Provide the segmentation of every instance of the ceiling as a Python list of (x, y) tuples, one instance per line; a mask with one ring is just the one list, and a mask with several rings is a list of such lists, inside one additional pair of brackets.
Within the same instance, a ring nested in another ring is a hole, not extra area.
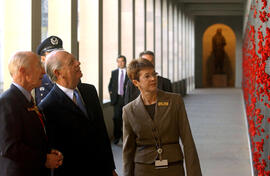
[(185, 11), (191, 15), (198, 16), (243, 16), (244, 13), (246, 0), (177, 0), (178, 3), (180, 3), (184, 4), (184, 7)]

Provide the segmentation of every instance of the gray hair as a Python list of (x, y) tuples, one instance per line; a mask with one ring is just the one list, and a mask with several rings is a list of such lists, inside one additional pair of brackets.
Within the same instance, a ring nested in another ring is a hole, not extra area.
[(151, 55), (155, 60), (155, 56), (154, 52), (147, 50), (145, 51), (144, 51), (139, 54), (139, 58), (142, 58), (143, 55)]
[[(45, 65), (45, 70), (47, 75), (48, 75), (52, 82), (56, 82), (57, 80), (57, 78), (54, 72), (56, 71), (54, 70), (58, 70), (61, 69), (62, 65), (62, 63), (58, 57), (57, 52), (59, 52), (59, 50), (55, 50), (53, 51), (46, 56)], [(62, 49), (61, 51), (63, 51)]]
[(8, 68), (11, 76), (13, 77), (13, 75), (17, 73), (19, 69), (23, 67), (23, 68), (27, 68), (29, 65), (29, 54), (32, 52), (28, 51), (18, 51), (13, 54), (9, 60), (8, 64)]

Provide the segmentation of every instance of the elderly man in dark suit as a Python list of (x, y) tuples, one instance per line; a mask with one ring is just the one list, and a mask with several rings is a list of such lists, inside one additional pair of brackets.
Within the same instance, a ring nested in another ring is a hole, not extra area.
[(22, 51), (14, 54), (11, 58), (8, 65), (10, 73), (13, 79), (13, 82), (8, 90), (3, 93), (0, 98), (0, 176), (39, 176), (46, 175), (45, 166), (49, 168), (57, 168), (61, 163), (62, 157), (60, 153), (54, 150), (51, 154), (47, 154), (48, 149), (47, 138), (45, 127), (45, 123), (42, 115), (33, 103), (30, 92), (34, 88), (40, 86), (44, 70), (41, 65), (40, 60), (37, 55), (31, 52), (22, 52)]
[(108, 88), (109, 90), (111, 101), (111, 105), (113, 105), (114, 109), (114, 114), (113, 118), (114, 126), (114, 144), (117, 144), (120, 140), (122, 136), (122, 109), (124, 105), (124, 95), (125, 89), (128, 79), (126, 72), (126, 57), (120, 54), (117, 58), (117, 62), (118, 68), (112, 71), (111, 76), (111, 77)]
[[(140, 93), (139, 89), (135, 86), (133, 84), (131, 80), (130, 79), (127, 83), (126, 89), (125, 92), (124, 103), (125, 105), (134, 100), (138, 97)], [(161, 76), (158, 76), (157, 79), (158, 79), (158, 83), (157, 87), (161, 90), (169, 92), (172, 92), (172, 88), (171, 81), (168, 79)], [(151, 51), (144, 51), (140, 53), (139, 57), (145, 59), (149, 61), (155, 66), (155, 56), (153, 52)]]
[(39, 105), (39, 106), (43, 111), (47, 119), (47, 131), (49, 139), (53, 147), (61, 151), (65, 157), (62, 166), (54, 171), (58, 176), (91, 175), (96, 175), (109, 176), (116, 175), (114, 162), (111, 147), (104, 120), (102, 111), (96, 90), (94, 85), (79, 83), (82, 76), (80, 68), (80, 62), (71, 54), (65, 51), (54, 51), (46, 57), (45, 67), (46, 71), (50, 78), (50, 79), (56, 83), (52, 90), (50, 92)]

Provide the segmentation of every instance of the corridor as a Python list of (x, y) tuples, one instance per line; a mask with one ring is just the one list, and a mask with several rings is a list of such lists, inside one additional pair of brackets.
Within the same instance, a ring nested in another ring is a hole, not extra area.
[[(251, 172), (247, 129), (243, 107), (244, 108), (241, 89), (196, 89), (183, 98), (184, 100), (193, 135), (197, 148), (200, 160), (203, 176), (252, 176)], [(122, 161), (121, 146), (112, 145), (118, 174), (122, 176)]]

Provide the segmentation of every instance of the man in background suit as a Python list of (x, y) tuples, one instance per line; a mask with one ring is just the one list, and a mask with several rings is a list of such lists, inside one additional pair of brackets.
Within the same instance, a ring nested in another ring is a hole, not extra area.
[(41, 114), (33, 103), (30, 92), (34, 88), (40, 86), (44, 70), (41, 65), (40, 60), (37, 55), (29, 51), (22, 51), (20, 52), (16, 52), (11, 58), (8, 65), (9, 71), (13, 79), (13, 81), (9, 89), (2, 94), (0, 98), (0, 176), (41, 176), (46, 175), (45, 165), (48, 168), (57, 168), (62, 162), (62, 157), (60, 152), (54, 150), (51, 154), (47, 154), (48, 149), (47, 138), (44, 119)]
[(118, 175), (114, 172), (115, 167), (111, 147), (104, 120), (102, 111), (96, 90), (94, 86), (89, 84), (79, 83), (82, 74), (80, 68), (80, 62), (71, 54), (65, 51), (52, 51), (46, 58), (45, 66), (46, 72), (52, 81), (56, 83), (50, 92), (39, 105), (40, 109), (42, 109), (47, 119), (47, 131), (49, 139), (53, 147), (61, 151), (65, 157), (63, 164), (60, 168), (56, 169), (55, 172), (58, 176), (91, 175), (113, 176)]
[[(125, 105), (134, 100), (138, 97), (140, 93), (139, 89), (135, 86), (133, 84), (131, 81), (132, 80), (128, 80), (125, 92), (124, 103)], [(158, 89), (169, 92), (172, 92), (172, 85), (170, 80), (161, 76), (159, 76), (157, 77), (158, 81), (158, 86), (157, 84)], [(153, 52), (151, 51), (144, 51), (140, 53), (139, 57), (145, 59), (149, 61), (155, 66), (155, 56)]]
[(126, 57), (122, 55), (121, 55), (117, 57), (117, 62), (118, 68), (112, 71), (110, 80), (108, 88), (109, 90), (111, 101), (111, 105), (113, 105), (114, 109), (114, 114), (113, 118), (114, 126), (114, 144), (117, 144), (120, 140), (122, 136), (122, 109), (124, 105), (124, 95), (125, 89), (128, 79), (128, 77), (126, 73)]
[[(36, 54), (40, 55), (42, 64), (44, 65), (46, 56), (47, 55), (54, 50), (58, 50), (63, 49), (62, 41), (59, 37), (55, 36), (50, 36), (40, 43), (40, 44), (37, 48)], [(51, 81), (47, 75), (48, 74), (44, 74), (41, 86), (37, 88), (36, 87), (34, 92), (35, 96), (35, 100), (36, 104), (39, 104), (42, 100), (48, 94), (52, 88), (54, 84)]]

